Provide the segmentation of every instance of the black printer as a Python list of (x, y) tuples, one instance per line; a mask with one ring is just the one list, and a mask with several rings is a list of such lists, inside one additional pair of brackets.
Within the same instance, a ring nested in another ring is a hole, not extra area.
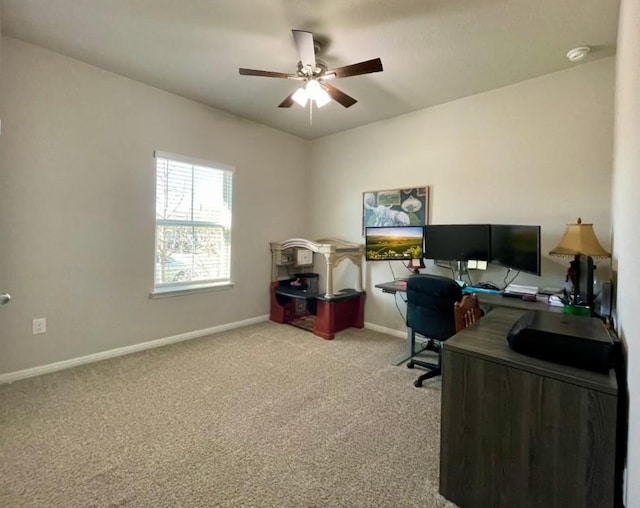
[(617, 340), (601, 320), (595, 317), (588, 317), (539, 311), (528, 311), (521, 316), (508, 333), (507, 340), (512, 349), (523, 354), (558, 363), (602, 373), (607, 373), (614, 365), (614, 360), (617, 349)]

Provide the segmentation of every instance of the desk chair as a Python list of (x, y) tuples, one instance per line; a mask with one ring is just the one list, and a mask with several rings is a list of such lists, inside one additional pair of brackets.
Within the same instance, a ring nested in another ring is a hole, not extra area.
[(475, 294), (470, 294), (464, 295), (461, 301), (454, 304), (455, 327), (456, 333), (473, 324), (481, 318), (482, 312), (479, 305), (477, 295)]
[(421, 335), (428, 339), (425, 349), (437, 352), (439, 360), (435, 363), (412, 359), (408, 362), (407, 367), (412, 368), (418, 366), (427, 369), (426, 373), (420, 376), (413, 384), (417, 387), (422, 386), (423, 381), (441, 374), (441, 343), (456, 333), (456, 323), (454, 311), (454, 305), (462, 299), (462, 289), (455, 281), (449, 278), (425, 274), (410, 276), (407, 283), (407, 312), (406, 319), (408, 338), (412, 344), (415, 343), (415, 333)]

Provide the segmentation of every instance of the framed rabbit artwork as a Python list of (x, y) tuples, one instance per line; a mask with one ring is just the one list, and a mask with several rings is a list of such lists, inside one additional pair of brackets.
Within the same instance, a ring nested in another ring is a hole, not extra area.
[(429, 187), (415, 187), (417, 188), (398, 189), (374, 191), (367, 191), (363, 193), (363, 234), (366, 227), (391, 227), (424, 225), (428, 223)]

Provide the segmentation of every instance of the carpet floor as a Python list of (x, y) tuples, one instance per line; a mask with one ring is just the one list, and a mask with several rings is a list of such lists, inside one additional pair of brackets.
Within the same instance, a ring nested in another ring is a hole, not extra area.
[(389, 364), (404, 348), (404, 340), (365, 329), (346, 329), (329, 342), (299, 328), (266, 322), (246, 327), (0, 386), (0, 507), (384, 507), (455, 507), (438, 494), (440, 378), (427, 381), (422, 389), (411, 384), (420, 372)]

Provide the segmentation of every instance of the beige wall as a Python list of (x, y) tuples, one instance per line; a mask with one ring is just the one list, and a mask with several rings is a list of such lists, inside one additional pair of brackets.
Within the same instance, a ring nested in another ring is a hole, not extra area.
[[(556, 244), (566, 224), (579, 216), (593, 224), (601, 241), (608, 249), (612, 219), (615, 232), (613, 250), (618, 286), (618, 328), (629, 350), (629, 384), (631, 399), (628, 479), (637, 477), (640, 455), (636, 444), (639, 376), (635, 358), (639, 333), (635, 284), (640, 278), (634, 256), (640, 249), (637, 233), (640, 118), (638, 51), (640, 8), (637, 0), (623, 0), (617, 74), (616, 164), (614, 181), (611, 185), (614, 60), (607, 59), (311, 142), (293, 137), (8, 38), (1, 39), (0, 108), (0, 291), (10, 292), (15, 299), (0, 311), (0, 374), (265, 315), (268, 311), (269, 241), (294, 236), (317, 238), (333, 236), (360, 243), (362, 191), (425, 185), (431, 186), (431, 223), (487, 222), (534, 223), (543, 226), (543, 254)], [(236, 286), (232, 290), (156, 300), (149, 299), (153, 273), (153, 149), (159, 149), (235, 165), (233, 271)], [(369, 324), (402, 333), (404, 325), (390, 297), (373, 289), (374, 284), (392, 277), (388, 263), (368, 263), (365, 272), (368, 293), (366, 319)], [(567, 263), (544, 255), (542, 278), (519, 276), (518, 283), (561, 285)], [(627, 481), (627, 506), (640, 504), (637, 482)], [(32, 336), (31, 319), (47, 317), (48, 333)], [(296, 162), (313, 153), (313, 170), (305, 173)], [(500, 281), (505, 271), (494, 269), (481, 275), (483, 279)], [(351, 272), (343, 265), (337, 278), (350, 286)], [(392, 265), (396, 276), (408, 273), (401, 265)]]
[[(615, 232), (613, 249), (618, 278), (618, 325), (629, 350), (629, 385), (631, 393), (629, 479), (636, 478), (640, 462), (637, 395), (640, 378), (635, 359), (639, 333), (636, 253), (640, 250), (637, 232), (640, 155), (637, 140), (640, 136), (639, 1), (622, 0), (617, 77), (616, 165), (613, 189), (611, 183), (614, 61), (608, 59), (336, 135), (310, 143), (8, 38), (1, 39), (0, 106), (0, 291), (10, 291), (15, 299), (0, 311), (0, 374), (263, 315), (268, 313), (269, 241), (294, 236), (318, 237), (335, 236), (360, 243), (362, 191), (422, 185), (431, 186), (431, 223), (510, 222), (542, 224), (544, 254), (557, 243), (566, 224), (579, 216), (593, 224), (602, 243), (608, 247), (612, 219)], [(159, 149), (227, 163), (237, 167), (234, 195), (234, 290), (150, 301), (153, 264), (153, 149)], [(401, 333), (404, 326), (390, 297), (373, 289), (373, 285), (392, 276), (386, 262), (366, 266), (368, 296), (366, 318), (369, 323)], [(561, 284), (567, 264), (544, 256), (542, 280), (524, 276), (519, 283)], [(639, 483), (628, 479), (627, 506), (640, 505)], [(31, 319), (47, 317), (48, 333), (32, 336)], [(312, 149), (314, 169), (306, 174), (297, 163)], [(502, 271), (491, 271), (482, 278), (499, 281)], [(396, 274), (407, 273), (394, 264)]]
[[(431, 223), (509, 223), (540, 224), (542, 228), (543, 277), (520, 275), (516, 282), (538, 285), (563, 285), (568, 261), (550, 258), (547, 254), (561, 238), (566, 224), (581, 216), (584, 222), (592, 222), (599, 238), (605, 247), (609, 248), (610, 228), (614, 70), (614, 58), (608, 58), (497, 90), (409, 114), (321, 139), (313, 143), (313, 171), (308, 182), (311, 230), (313, 236), (320, 237), (330, 234), (356, 242), (361, 242), (362, 191), (429, 185), (431, 189)], [(370, 324), (402, 331), (404, 325), (391, 296), (374, 289), (375, 284), (393, 278), (388, 263), (378, 262), (366, 264), (367, 300), (365, 320)], [(475, 272), (475, 276), (502, 284), (506, 270), (493, 269), (488, 272)], [(408, 272), (399, 261), (391, 264), (396, 275), (406, 276)], [(608, 262), (598, 272), (608, 274)]]
[[(18, 41), (4, 37), (2, 48), (0, 171), (0, 290), (12, 293), (13, 301), (0, 309), (0, 374), (261, 316), (268, 314), (270, 267), (269, 241), (304, 235), (307, 212), (304, 195), (305, 175), (298, 162), (306, 157), (306, 141), (221, 112)], [(154, 168), (153, 151), (157, 149), (235, 165), (232, 279), (237, 283), (232, 290), (153, 300), (148, 297), (153, 285), (154, 236)], [(46, 316), (48, 329), (45, 335), (31, 335), (31, 321)]]
[(626, 507), (640, 507), (640, 363), (639, 359), (640, 351), (640, 294), (637, 289), (640, 278), (640, 268), (637, 255), (640, 251), (640, 202), (637, 197), (640, 183), (640, 0), (622, 0), (619, 29), (616, 74), (616, 112), (613, 193), (614, 267), (617, 273), (616, 281), (617, 285), (617, 330), (627, 349), (628, 388), (629, 396), (629, 422), (626, 491)]
[[(0, 253), (0, 290), (13, 293), (14, 301), (3, 309), (1, 373), (260, 316), (268, 313), (269, 241), (293, 236), (332, 237), (361, 242), (361, 192), (368, 190), (427, 185), (431, 188), (431, 223), (497, 222), (542, 224), (544, 254), (557, 244), (566, 224), (579, 216), (593, 224), (604, 246), (609, 247), (613, 93), (613, 59), (603, 60), (311, 142), (307, 142), (5, 37), (1, 109), (4, 133), (0, 138), (2, 223), (5, 247)], [(159, 149), (227, 163), (237, 167), (234, 197), (234, 290), (150, 301), (153, 248), (153, 149)], [(372, 289), (374, 284), (393, 277), (387, 263), (367, 263), (365, 271), (368, 292), (366, 322), (401, 334), (405, 326), (390, 297)], [(544, 255), (542, 279), (522, 274), (516, 282), (544, 285), (562, 285), (567, 263)], [(31, 319), (46, 316), (49, 330), (44, 336), (31, 335)], [(338, 271), (338, 283), (353, 287), (352, 271), (343, 265)], [(495, 269), (474, 276), (501, 283), (506, 271)], [(296, 162), (312, 151), (314, 170), (304, 173)], [(408, 273), (400, 263), (392, 265), (396, 276)]]

